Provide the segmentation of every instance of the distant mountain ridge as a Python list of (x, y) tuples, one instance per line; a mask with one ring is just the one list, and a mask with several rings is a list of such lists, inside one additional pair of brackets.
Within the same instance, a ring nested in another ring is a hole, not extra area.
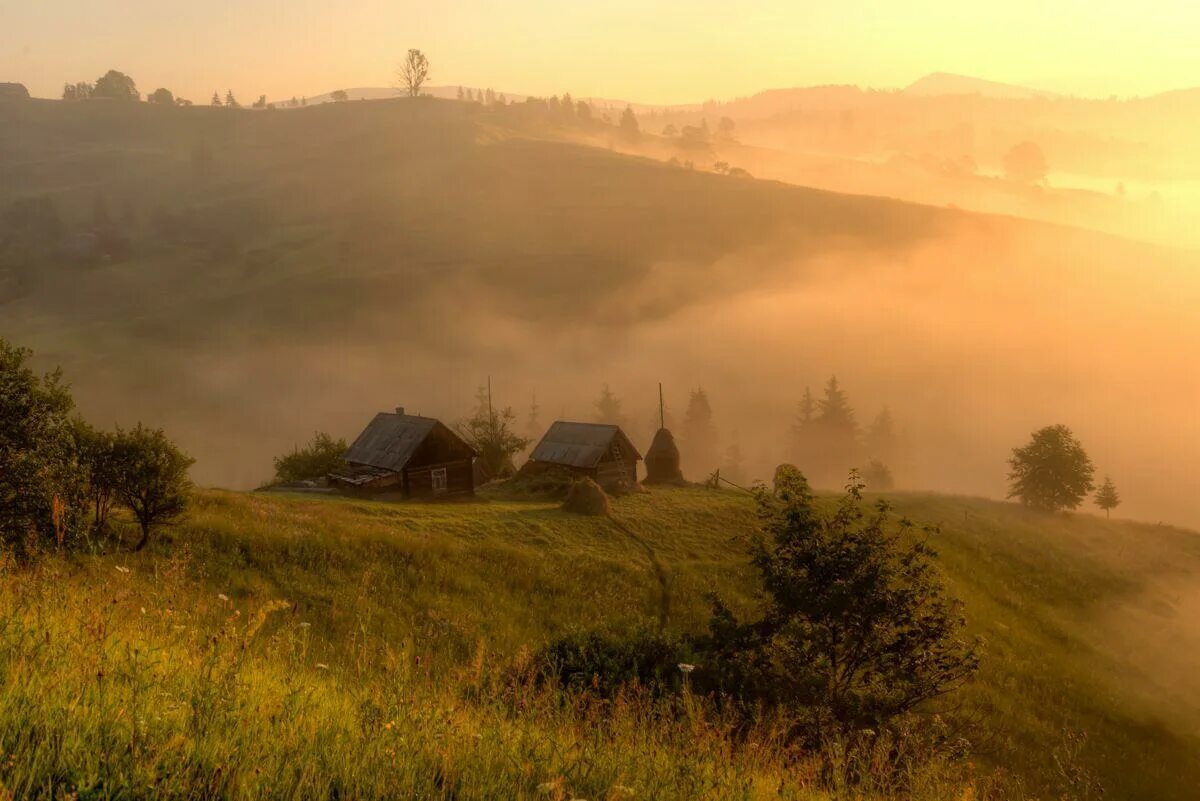
[(921, 96), (954, 95), (979, 95), (996, 98), (1010, 99), (1053, 98), (1061, 96), (1054, 93), (1023, 86), (945, 72), (935, 72), (924, 76), (911, 84), (902, 91), (906, 94)]

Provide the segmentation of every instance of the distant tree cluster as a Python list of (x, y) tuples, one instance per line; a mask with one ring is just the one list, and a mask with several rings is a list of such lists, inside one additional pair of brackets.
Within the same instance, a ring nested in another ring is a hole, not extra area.
[(31, 558), (40, 550), (77, 548), (91, 541), (91, 535), (105, 530), (114, 501), (129, 509), (141, 531), (134, 549), (145, 547), (154, 528), (177, 521), (186, 509), (190, 487), (187, 472), (193, 462), (160, 431), (139, 425), (132, 429), (101, 433), (73, 415), (74, 403), (58, 371), (39, 376), (27, 365), (32, 353), (0, 340), (0, 543), (20, 558)]
[(477, 451), (481, 467), (488, 478), (503, 478), (513, 475), (516, 471), (514, 460), (515, 455), (525, 450), (530, 445), (530, 439), (516, 433), (516, 414), (511, 407), (497, 408), (493, 406), (488, 387), (478, 387), (475, 411), (471, 416), (457, 425), (456, 430), (463, 439)]
[(335, 439), (323, 432), (317, 432), (309, 443), (302, 447), (297, 446), (290, 452), (274, 459), (275, 481), (281, 484), (288, 484), (322, 479), (345, 465), (344, 458), (348, 445), (344, 439)]
[(819, 401), (807, 388), (799, 404), (797, 416), (792, 429), (792, 458), (812, 479), (815, 486), (832, 487), (842, 480), (850, 468), (858, 467), (869, 490), (891, 490), (896, 484), (895, 471), (904, 469), (908, 460), (908, 445), (898, 430), (890, 409), (885, 406), (865, 430), (861, 428), (847, 394), (835, 376), (829, 379)]
[[(1082, 444), (1067, 426), (1059, 424), (1045, 427), (1034, 432), (1029, 443), (1013, 450), (1009, 463), (1010, 498), (1016, 498), (1025, 505), (1042, 511), (1053, 512), (1077, 509), (1095, 488), (1093, 463)], [(1108, 515), (1120, 504), (1121, 500), (1114, 482), (1107, 476), (1093, 498), (1094, 503)]]

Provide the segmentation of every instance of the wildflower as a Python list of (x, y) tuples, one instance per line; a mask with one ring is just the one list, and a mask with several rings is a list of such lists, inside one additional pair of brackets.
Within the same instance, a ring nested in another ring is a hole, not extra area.
[(145, 607), (141, 607), (140, 610), (141, 614), (144, 615), (146, 614), (146, 611)]
[(219, 599), (224, 602), (228, 602), (229, 601), (229, 597), (223, 593), (219, 593), (218, 596)]
[(681, 663), (677, 665), (679, 670), (686, 675), (692, 673), (696, 669), (696, 665), (685, 663)]
[(130, 573), (130, 569), (127, 567), (119, 565), (114, 567), (119, 572), (126, 574)]
[(308, 622), (300, 622), (298, 627), (305, 628), (309, 628), (311, 624)]
[(327, 664), (323, 663), (316, 663), (315, 667), (318, 669), (323, 670), (328, 670), (329, 668)]

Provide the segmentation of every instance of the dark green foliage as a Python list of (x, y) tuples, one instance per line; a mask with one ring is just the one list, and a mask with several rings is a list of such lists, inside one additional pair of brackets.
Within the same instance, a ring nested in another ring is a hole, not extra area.
[(116, 498), (117, 486), (120, 478), (115, 458), (117, 439), (116, 434), (95, 429), (81, 418), (74, 421), (75, 446), (86, 489), (86, 499), (91, 509), (93, 519), (92, 526), (95, 531), (103, 531), (106, 526), (108, 515)]
[(125, 101), (136, 101), (140, 100), (140, 95), (132, 78), (125, 74), (116, 70), (111, 70), (97, 80), (91, 92), (91, 97)]
[(274, 458), (275, 482), (283, 483), (318, 480), (344, 466), (344, 455), (349, 447), (344, 439), (335, 440), (325, 432), (316, 432), (311, 442), (302, 447), (296, 447), (289, 454)]
[(1120, 505), (1121, 500), (1115, 485), (1110, 477), (1106, 476), (1104, 482), (1098, 490), (1094, 500), (1096, 505), (1106, 512), (1106, 517), (1110, 516), (1111, 510)]
[(187, 474), (194, 460), (183, 453), (167, 438), (162, 430), (145, 428), (140, 422), (133, 430), (117, 432), (113, 450), (114, 467), (117, 477), (117, 497), (135, 516), (141, 529), (141, 536), (134, 550), (141, 550), (147, 544), (153, 527), (174, 523), (182, 517), (187, 507), (191, 485)]
[(761, 529), (751, 541), (751, 559), (763, 583), (762, 616), (745, 623), (717, 598), (706, 647), (706, 678), (743, 701), (779, 705), (802, 712), (805, 738), (815, 743), (831, 736), (879, 726), (959, 686), (975, 672), (978, 662), (975, 647), (961, 640), (964, 623), (957, 603), (946, 598), (934, 564), (935, 553), (926, 541), (935, 530), (916, 532), (907, 520), (893, 526), (888, 505), (881, 501), (870, 515), (862, 511), (861, 485), (853, 475), (844, 497), (832, 513), (819, 511), (805, 478), (793, 468), (777, 470), (775, 491), (758, 490)]
[(528, 447), (530, 440), (515, 433), (516, 415), (510, 406), (498, 411), (492, 407), (486, 389), (479, 388), (477, 409), (472, 417), (456, 426), (458, 434), (477, 451), (482, 466), (489, 478), (503, 478), (515, 474), (513, 456)]
[(1033, 508), (1048, 511), (1076, 509), (1093, 488), (1093, 464), (1079, 441), (1065, 425), (1058, 424), (1041, 429), (1033, 434), (1030, 443), (1023, 447), (1014, 449), (1010, 461), (1010, 498), (1019, 498), (1022, 503)]
[(39, 547), (65, 547), (71, 545), (78, 535), (84, 488), (76, 452), (71, 414), (73, 401), (58, 371), (39, 377), (26, 365), (32, 353), (0, 340), (0, 542), (23, 558)]
[(542, 667), (545, 676), (567, 687), (592, 690), (604, 697), (612, 697), (623, 687), (635, 683), (657, 694), (677, 690), (682, 686), (684, 675), (679, 665), (690, 666), (695, 660), (693, 648), (688, 642), (658, 634), (643, 633), (624, 638), (610, 638), (594, 632), (567, 636), (548, 645), (535, 655), (534, 663)]
[(584, 478), (572, 484), (564, 501), (562, 508), (566, 511), (588, 516), (606, 516), (610, 510), (608, 497), (603, 488), (590, 478)]

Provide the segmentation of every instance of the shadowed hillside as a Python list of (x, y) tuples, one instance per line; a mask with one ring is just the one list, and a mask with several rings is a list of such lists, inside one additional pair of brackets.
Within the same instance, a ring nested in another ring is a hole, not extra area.
[[(764, 476), (789, 455), (787, 441), (798, 398), (836, 372), (851, 389), (865, 421), (889, 404), (920, 448), (913, 486), (1002, 495), (1005, 458), (1036, 427), (1058, 419), (1071, 424), (1122, 486), (1129, 513), (1153, 519), (1195, 520), (1196, 436), (1197, 338), (1190, 312), (1200, 293), (1194, 256), (1066, 229), (703, 172), (607, 151), (616, 128), (589, 135), (596, 147), (569, 143), (578, 133), (530, 114), (522, 103), (499, 110), (440, 100), (340, 103), (277, 112), (38, 101), (0, 106), (0, 208), (48, 199), (56, 215), (56, 235), (12, 235), (0, 255), (0, 335), (35, 349), (43, 365), (62, 364), (86, 415), (100, 423), (160, 422), (199, 458), (195, 476), (203, 483), (246, 488), (268, 477), (270, 460), (318, 428), (352, 438), (375, 412), (400, 404), (453, 422), (473, 408), (475, 386), (492, 373), (503, 403), (522, 404), (535, 393), (550, 417), (592, 418), (594, 392), (609, 382), (625, 397), (636, 428), (652, 417), (658, 380), (674, 393), (703, 384), (715, 399), (719, 429), (739, 433), (752, 475)], [(1152, 420), (1139, 413), (1151, 386), (1159, 401)]]

